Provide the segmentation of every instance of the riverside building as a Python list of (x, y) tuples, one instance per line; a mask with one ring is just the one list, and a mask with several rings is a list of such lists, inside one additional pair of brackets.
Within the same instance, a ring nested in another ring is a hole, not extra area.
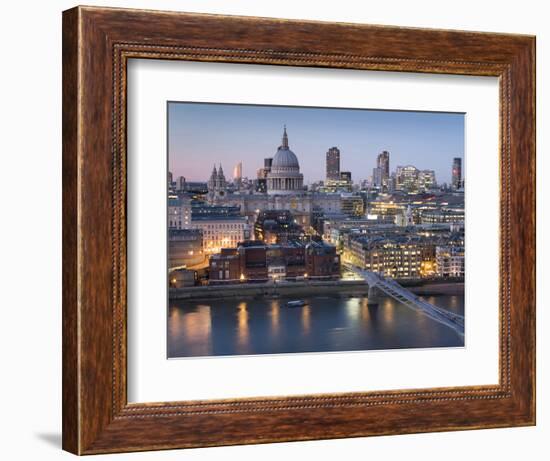
[(436, 257), (436, 268), (438, 276), (446, 278), (447, 277), (464, 277), (465, 271), (465, 256), (464, 247), (454, 246), (437, 246), (435, 251)]
[(340, 260), (335, 247), (321, 241), (312, 241), (307, 243), (291, 241), (283, 245), (275, 245), (252, 241), (240, 244), (237, 248), (224, 248), (217, 254), (210, 256), (209, 272), (210, 276), (209, 283), (213, 284), (228, 283), (244, 283), (265, 282), (269, 280), (328, 280), (340, 278)]

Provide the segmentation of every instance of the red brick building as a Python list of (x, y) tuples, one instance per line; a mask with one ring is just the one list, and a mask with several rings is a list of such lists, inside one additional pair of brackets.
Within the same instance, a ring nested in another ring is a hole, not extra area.
[(334, 246), (321, 242), (311, 241), (306, 247), (306, 254), (305, 256), (307, 272), (313, 277), (324, 278), (330, 278), (339, 273), (340, 269), (340, 262), (339, 255), (336, 254), (336, 249)]
[(264, 282), (270, 279), (285, 279), (308, 278), (313, 280), (338, 278), (340, 274), (340, 260), (335, 247), (324, 242), (311, 241), (306, 244), (299, 242), (289, 242), (284, 245), (267, 245), (263, 243), (251, 241), (242, 243), (235, 249), (223, 249), (220, 253), (210, 256), (210, 283), (217, 283)]

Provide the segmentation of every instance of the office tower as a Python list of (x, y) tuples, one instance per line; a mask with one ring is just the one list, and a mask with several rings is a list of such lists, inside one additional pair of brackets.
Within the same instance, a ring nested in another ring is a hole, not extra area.
[(461, 188), (462, 186), (462, 159), (457, 157), (453, 159), (452, 170), (452, 188), (456, 190)]
[(183, 176), (179, 176), (177, 182), (177, 190), (180, 191), (184, 191), (186, 188), (186, 178)]
[(236, 164), (233, 171), (233, 179), (237, 182), (239, 182), (242, 178), (242, 162), (240, 162)]
[(389, 169), (390, 155), (388, 151), (383, 151), (377, 156), (376, 169), (377, 169), (375, 183), (378, 186), (387, 188), (388, 184), (389, 176)]
[(329, 180), (336, 180), (336, 181), (340, 179), (340, 150), (336, 147), (331, 147), (326, 154), (326, 179)]
[(411, 165), (405, 166), (397, 166), (395, 176), (396, 174), (396, 189), (407, 192), (418, 192), (419, 187), (418, 186), (419, 170), (415, 166)]
[(418, 190), (423, 191), (434, 189), (436, 186), (436, 179), (434, 170), (420, 170), (418, 173)]

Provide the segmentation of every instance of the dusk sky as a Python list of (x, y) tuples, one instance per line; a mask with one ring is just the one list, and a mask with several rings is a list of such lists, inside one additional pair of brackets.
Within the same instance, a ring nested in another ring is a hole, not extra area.
[(351, 171), (354, 182), (369, 178), (375, 165), (377, 154), (384, 150), (390, 151), (390, 171), (393, 172), (398, 165), (413, 165), (420, 169), (434, 169), (438, 183), (450, 182), (453, 157), (464, 157), (464, 114), (297, 107), (169, 102), (168, 107), (168, 129), (169, 169), (175, 177), (183, 176), (189, 181), (207, 181), (214, 165), (222, 164), (227, 179), (231, 179), (234, 165), (242, 161), (244, 177), (255, 178), (257, 170), (263, 166), (263, 158), (274, 156), (281, 141), (284, 123), (287, 128), (290, 149), (297, 155), (305, 185), (325, 178), (325, 154), (332, 145), (340, 149), (341, 171)]

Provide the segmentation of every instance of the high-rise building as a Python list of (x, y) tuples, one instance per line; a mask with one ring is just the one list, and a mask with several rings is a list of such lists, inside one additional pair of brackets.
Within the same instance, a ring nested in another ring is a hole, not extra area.
[(462, 159), (457, 157), (453, 159), (452, 170), (452, 188), (456, 190), (462, 188)]
[(236, 182), (240, 182), (240, 181), (242, 178), (242, 162), (238, 162), (235, 166), (233, 172), (233, 178)]
[(336, 181), (340, 179), (340, 150), (336, 147), (331, 147), (326, 154), (326, 179), (329, 180), (336, 180)]
[(381, 186), (381, 172), (380, 168), (376, 167), (374, 169), (373, 167), (372, 180), (372, 186), (377, 187)]
[(392, 193), (395, 192), (396, 188), (397, 188), (396, 183), (397, 181), (395, 172), (393, 172), (390, 176), (388, 180), (388, 192)]
[(397, 166), (396, 171), (396, 189), (399, 190), (409, 192), (417, 192), (419, 188), (418, 183), (419, 170), (411, 164), (406, 166)]
[(377, 167), (376, 177), (377, 183), (374, 183), (378, 186), (387, 188), (388, 184), (389, 177), (390, 161), (390, 155), (388, 151), (383, 151), (377, 156), (376, 169)]
[(427, 191), (435, 188), (436, 184), (435, 171), (433, 170), (420, 170), (418, 173), (418, 191)]
[(186, 188), (186, 178), (183, 176), (179, 176), (177, 182), (177, 190), (180, 191), (184, 191)]
[(418, 170), (414, 165), (408, 165), (406, 166), (397, 166), (394, 176), (389, 179), (390, 188), (396, 190), (413, 193), (424, 192), (434, 189), (436, 185), (435, 170)]

